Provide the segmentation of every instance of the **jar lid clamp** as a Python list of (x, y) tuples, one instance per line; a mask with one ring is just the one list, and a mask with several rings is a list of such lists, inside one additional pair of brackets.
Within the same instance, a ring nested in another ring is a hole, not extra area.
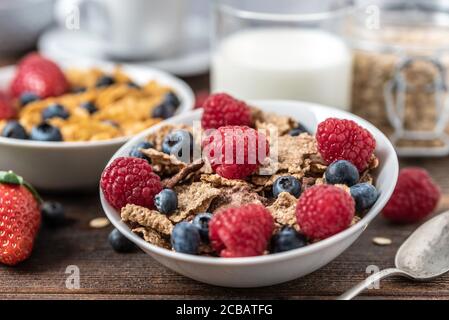
[[(416, 56), (414, 57), (403, 57), (397, 64), (392, 79), (387, 82), (384, 88), (384, 96), (388, 120), (394, 129), (394, 133), (389, 137), (396, 149), (399, 156), (414, 156), (418, 155), (433, 156), (441, 156), (449, 154), (449, 137), (445, 131), (449, 118), (449, 100), (444, 97), (447, 92), (446, 77), (446, 69), (437, 57), (426, 57)], [(428, 84), (424, 88), (426, 92), (434, 94), (435, 104), (435, 113), (437, 117), (433, 130), (426, 131), (410, 130), (405, 127), (406, 94), (409, 91), (418, 89), (415, 86), (409, 83), (403, 73), (409, 66), (417, 61), (421, 61), (432, 64), (437, 71), (432, 83)], [(405, 147), (398, 144), (399, 140), (431, 141), (436, 140), (441, 141), (442, 145), (438, 147)]]

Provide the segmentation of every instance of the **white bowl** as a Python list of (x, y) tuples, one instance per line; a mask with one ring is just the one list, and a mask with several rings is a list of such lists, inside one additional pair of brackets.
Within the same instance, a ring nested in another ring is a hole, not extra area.
[[(214, 285), (230, 287), (257, 287), (277, 284), (306, 275), (322, 267), (334, 259), (353, 243), (382, 209), (390, 197), (394, 189), (398, 174), (398, 161), (395, 151), (388, 139), (375, 127), (365, 120), (346, 112), (309, 103), (288, 101), (255, 101), (251, 104), (257, 106), (263, 110), (292, 116), (314, 133), (317, 124), (327, 118), (332, 117), (351, 119), (368, 129), (374, 136), (377, 142), (377, 146), (375, 152), (380, 161), (380, 165), (376, 174), (376, 186), (380, 193), (378, 200), (366, 215), (357, 223), (344, 231), (322, 241), (297, 249), (282, 253), (255, 257), (239, 258), (217, 258), (191, 255), (179, 253), (161, 248), (146, 242), (131, 231), (129, 227), (121, 221), (119, 212), (110, 206), (106, 201), (100, 189), (100, 195), (103, 208), (107, 216), (117, 229), (152, 257), (167, 267), (179, 273), (195, 280)], [(132, 146), (142, 140), (151, 132), (157, 129), (158, 125), (136, 136), (118, 151), (111, 160), (117, 157), (126, 156)], [(201, 110), (197, 110), (172, 118), (164, 123), (185, 124), (190, 124), (201, 117)]]
[[(130, 137), (124, 137), (95, 142), (46, 142), (12, 139), (0, 137), (0, 170), (12, 170), (23, 177), (36, 187), (42, 190), (59, 191), (94, 189), (98, 186), (99, 177), (106, 163), (118, 148), (128, 141)], [(164, 72), (149, 68), (122, 65), (123, 71), (130, 76), (135, 83), (142, 84), (151, 80), (155, 80), (164, 85), (171, 87), (181, 100), (181, 104), (176, 113), (181, 114), (193, 108), (194, 102), (193, 92), (187, 84), (181, 80)], [(80, 68), (96, 67), (109, 72), (114, 68), (114, 64), (79, 61), (61, 65), (64, 69), (73, 67)], [(13, 78), (15, 68), (12, 66), (0, 68), (0, 88), (5, 89)]]

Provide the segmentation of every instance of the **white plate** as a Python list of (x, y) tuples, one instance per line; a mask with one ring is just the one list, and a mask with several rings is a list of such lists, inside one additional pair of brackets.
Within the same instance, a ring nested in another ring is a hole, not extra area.
[[(100, 175), (105, 164), (119, 147), (129, 140), (129, 137), (125, 137), (102, 141), (90, 142), (46, 142), (12, 139), (0, 137), (0, 170), (12, 170), (23, 177), (37, 188), (54, 191), (59, 191), (77, 189), (91, 189), (97, 186)], [(173, 89), (182, 102), (176, 113), (181, 114), (193, 108), (194, 102), (194, 95), (189, 86), (181, 80), (164, 72), (153, 69), (126, 65), (122, 65), (122, 69), (134, 81), (139, 84), (154, 80)], [(73, 62), (60, 64), (64, 68), (86, 68), (94, 66), (108, 72), (113, 70), (115, 64), (101, 63)], [(15, 66), (0, 68), (0, 89), (7, 88), (14, 75)]]
[[(179, 76), (190, 76), (205, 73), (209, 68), (209, 50), (208, 35), (203, 28), (198, 28), (198, 23), (194, 20), (189, 24), (187, 24), (186, 33), (180, 46), (179, 53), (173, 56), (167, 56), (152, 60), (141, 60), (132, 63), (136, 65), (150, 67), (160, 69)], [(40, 38), (38, 44), (39, 51), (45, 55), (59, 62), (76, 59), (83, 59), (89, 61), (108, 61), (109, 59), (105, 53), (103, 41), (91, 34), (78, 30), (69, 30), (57, 28), (45, 32)]]
[[(183, 275), (202, 282), (220, 286), (235, 287), (257, 287), (277, 284), (306, 275), (322, 267), (337, 257), (355, 241), (385, 205), (393, 192), (398, 174), (398, 162), (396, 154), (390, 142), (381, 131), (368, 122), (352, 114), (342, 111), (309, 103), (288, 101), (254, 101), (250, 104), (257, 106), (263, 110), (291, 116), (298, 120), (314, 133), (318, 123), (329, 117), (352, 119), (370, 131), (378, 142), (375, 152), (380, 161), (380, 165), (376, 173), (376, 186), (380, 194), (378, 200), (361, 221), (346, 230), (319, 242), (297, 249), (282, 253), (255, 257), (239, 258), (217, 258), (191, 255), (179, 253), (161, 248), (146, 242), (134, 233), (130, 229), (120, 218), (120, 214), (108, 204), (100, 189), (100, 194), (103, 208), (107, 216), (117, 229), (152, 257), (167, 267)], [(165, 123), (161, 123), (139, 134), (119, 150), (110, 161), (117, 157), (126, 156), (132, 147)], [(194, 121), (200, 119), (202, 110), (196, 110), (175, 117), (165, 122), (175, 124), (190, 124)]]

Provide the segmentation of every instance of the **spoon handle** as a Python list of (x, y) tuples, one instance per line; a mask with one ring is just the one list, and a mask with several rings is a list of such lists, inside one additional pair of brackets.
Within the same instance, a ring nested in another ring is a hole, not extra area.
[(405, 272), (395, 268), (389, 268), (380, 271), (370, 276), (353, 287), (337, 298), (337, 300), (349, 300), (353, 298), (374, 283), (384, 278), (394, 275), (399, 275), (408, 276)]

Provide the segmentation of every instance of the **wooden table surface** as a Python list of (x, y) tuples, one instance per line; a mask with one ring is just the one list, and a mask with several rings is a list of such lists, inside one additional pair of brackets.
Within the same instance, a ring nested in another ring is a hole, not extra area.
[[(109, 298), (132, 299), (173, 299), (178, 298), (201, 299), (217, 298), (240, 299), (244, 298), (265, 299), (332, 299), (363, 279), (367, 277), (366, 268), (371, 265), (385, 268), (393, 266), (395, 252), (417, 225), (402, 226), (392, 225), (379, 216), (355, 243), (342, 255), (325, 267), (305, 277), (277, 286), (253, 289), (233, 289), (216, 287), (200, 283), (177, 274), (165, 268), (141, 251), (129, 254), (118, 254), (111, 249), (107, 241), (107, 237), (112, 228), (95, 229), (89, 228), (89, 220), (103, 215), (97, 194), (68, 194), (66, 195), (43, 195), (48, 200), (62, 201), (71, 221), (69, 225), (58, 229), (42, 228), (31, 258), (17, 267), (0, 267), (0, 299), (16, 298), (37, 299), (105, 299)], [(380, 288), (365, 291), (359, 298), (389, 299), (449, 299), (449, 274), (432, 282), (426, 283), (413, 283), (404, 279), (392, 278), (381, 282)], [(415, 159), (400, 162), (402, 167), (414, 165), (426, 168), (440, 185), (444, 193), (438, 213), (449, 208), (449, 158)], [(80, 289), (70, 289), (66, 288), (67, 266), (78, 266), (80, 273)], [(186, 79), (196, 90), (208, 87), (207, 75)], [(388, 237), (394, 242), (388, 246), (377, 246), (372, 243), (372, 238), (377, 236)]]

